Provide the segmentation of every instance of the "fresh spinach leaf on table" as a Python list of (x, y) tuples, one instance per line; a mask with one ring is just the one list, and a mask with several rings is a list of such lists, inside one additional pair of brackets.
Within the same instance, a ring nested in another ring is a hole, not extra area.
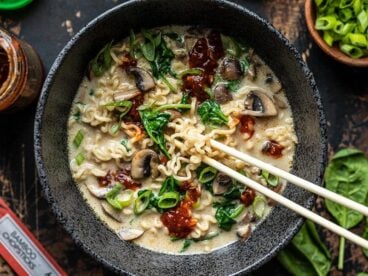
[(328, 274), (331, 266), (331, 257), (329, 252), (320, 239), (314, 223), (308, 220), (307, 220), (299, 232), (294, 238), (289, 246), (278, 255), (279, 262), (293, 275), (314, 275), (323, 276)]
[[(358, 203), (365, 204), (368, 196), (368, 161), (363, 152), (356, 149), (351, 149), (343, 149), (336, 153), (329, 163), (325, 173), (325, 180), (326, 188), (330, 190), (353, 200)], [(338, 204), (329, 200), (325, 200), (325, 202), (327, 209), (341, 226), (347, 229), (354, 227), (362, 221), (363, 215), (358, 212)], [(344, 261), (345, 238), (341, 237), (338, 264), (338, 268), (342, 270)]]

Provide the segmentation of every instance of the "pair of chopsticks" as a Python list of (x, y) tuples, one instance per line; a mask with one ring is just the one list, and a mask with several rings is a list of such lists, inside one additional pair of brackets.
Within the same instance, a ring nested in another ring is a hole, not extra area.
[[(249, 178), (239, 173), (219, 162), (209, 157), (205, 156), (203, 162), (226, 174), (247, 186), (255, 190), (304, 217), (349, 240), (364, 248), (368, 248), (368, 241), (357, 235), (299, 205), (294, 202), (271, 190)], [(267, 171), (272, 174), (284, 179), (293, 184), (313, 193), (342, 205), (351, 209), (359, 212), (368, 217), (368, 207), (351, 200), (317, 185), (257, 159), (245, 153), (239, 151), (233, 148), (223, 144), (215, 140), (211, 139), (210, 142), (211, 146), (229, 155)]]

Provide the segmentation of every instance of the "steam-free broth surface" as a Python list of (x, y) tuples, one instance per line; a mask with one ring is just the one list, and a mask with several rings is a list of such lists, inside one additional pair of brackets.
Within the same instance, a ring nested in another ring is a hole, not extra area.
[(257, 55), (257, 50), (247, 46), (246, 42), (223, 35), (215, 30), (180, 26), (167, 26), (137, 33), (132, 32), (129, 37), (117, 43), (106, 45), (90, 62), (87, 73), (78, 90), (69, 118), (69, 157), (72, 174), (86, 201), (100, 218), (123, 240), (130, 241), (155, 251), (177, 254), (209, 252), (239, 239), (246, 240), (271, 210), (274, 203), (262, 195), (246, 187), (203, 163), (202, 156), (209, 156), (278, 192), (282, 192), (285, 185), (283, 181), (268, 173), (211, 148), (208, 139), (215, 139), (287, 171), (291, 168), (297, 139), (295, 134), (291, 110), (281, 84), (274, 73)]

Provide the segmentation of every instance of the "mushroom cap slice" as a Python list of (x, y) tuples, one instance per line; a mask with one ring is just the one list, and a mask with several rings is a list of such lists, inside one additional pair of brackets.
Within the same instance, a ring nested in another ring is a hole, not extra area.
[(103, 212), (106, 214), (117, 221), (121, 223), (123, 222), (124, 218), (124, 214), (122, 212), (115, 209), (109, 204), (106, 202), (102, 202), (101, 204)]
[(240, 79), (243, 74), (242, 69), (240, 63), (238, 59), (230, 58), (225, 58), (222, 62), (220, 69), (220, 73), (223, 79), (228, 80), (236, 80)]
[(113, 94), (114, 101), (120, 101), (129, 100), (141, 94), (141, 92), (135, 88), (136, 89), (131, 89), (124, 91), (117, 92)]
[(225, 174), (226, 173), (219, 172), (216, 177), (213, 183), (213, 191), (214, 195), (221, 195), (228, 191), (231, 186), (233, 182), (232, 178)]
[(247, 96), (244, 103), (245, 105), (245, 110), (241, 112), (244, 115), (249, 115), (257, 117), (261, 117), (276, 116), (278, 113), (277, 109), (273, 100), (267, 94), (263, 92), (258, 90), (253, 90), (255, 91), (250, 91), (250, 92)]
[(147, 71), (146, 70), (139, 67), (128, 67), (127, 70), (128, 73), (132, 74), (135, 78), (136, 85), (139, 90), (143, 92), (146, 92), (154, 88), (155, 87), (155, 83), (153, 78), (151, 74)]
[(154, 177), (158, 176), (158, 172), (157, 168), (159, 161), (158, 154), (154, 151), (150, 149), (145, 149), (143, 150), (137, 151), (132, 160), (131, 171), (131, 175), (133, 179), (142, 179), (150, 176)]
[(144, 231), (142, 229), (130, 228), (122, 227), (117, 233), (120, 238), (126, 241), (128, 241), (136, 239), (143, 235)]
[(214, 96), (216, 101), (220, 104), (224, 104), (232, 100), (233, 98), (231, 94), (228, 90), (224, 84), (218, 84), (214, 89)]
[(91, 194), (97, 198), (101, 198), (99, 199), (105, 198), (106, 194), (111, 190), (111, 187), (101, 187), (95, 177), (90, 176), (90, 177), (87, 178), (85, 182), (87, 188)]

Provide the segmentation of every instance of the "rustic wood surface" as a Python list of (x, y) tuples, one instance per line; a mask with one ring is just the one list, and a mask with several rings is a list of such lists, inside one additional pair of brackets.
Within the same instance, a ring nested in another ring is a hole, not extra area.
[[(352, 146), (368, 152), (368, 70), (350, 68), (335, 62), (325, 55), (312, 41), (306, 29), (303, 12), (304, 0), (237, 0), (242, 4), (269, 20), (296, 46), (314, 74), (321, 94), (328, 121), (329, 155), (341, 147)], [(68, 235), (56, 221), (43, 197), (37, 177), (33, 154), (33, 120), (35, 112), (35, 104), (25, 110), (14, 115), (0, 115), (0, 194), (63, 268), (70, 274), (83, 274), (94, 275), (109, 274), (106, 270), (76, 246)], [(60, 50), (75, 32), (100, 13), (122, 2), (115, 0), (36, 0), (29, 7), (16, 12), (0, 12), (0, 25), (10, 30), (34, 46), (41, 56), (47, 71)], [(358, 247), (347, 242), (345, 268), (343, 272), (336, 269), (338, 246), (338, 237), (325, 230), (321, 232), (334, 257), (334, 265), (331, 275), (354, 275), (358, 272), (368, 271), (368, 262)], [(272, 260), (253, 274), (260, 275), (269, 274), (276, 275), (287, 274), (276, 260)], [(0, 274), (12, 274), (11, 269), (0, 258)], [(331, 218), (323, 208), (323, 202), (319, 198), (316, 211), (326, 217)], [(354, 228), (354, 232), (362, 233), (362, 226)]]

